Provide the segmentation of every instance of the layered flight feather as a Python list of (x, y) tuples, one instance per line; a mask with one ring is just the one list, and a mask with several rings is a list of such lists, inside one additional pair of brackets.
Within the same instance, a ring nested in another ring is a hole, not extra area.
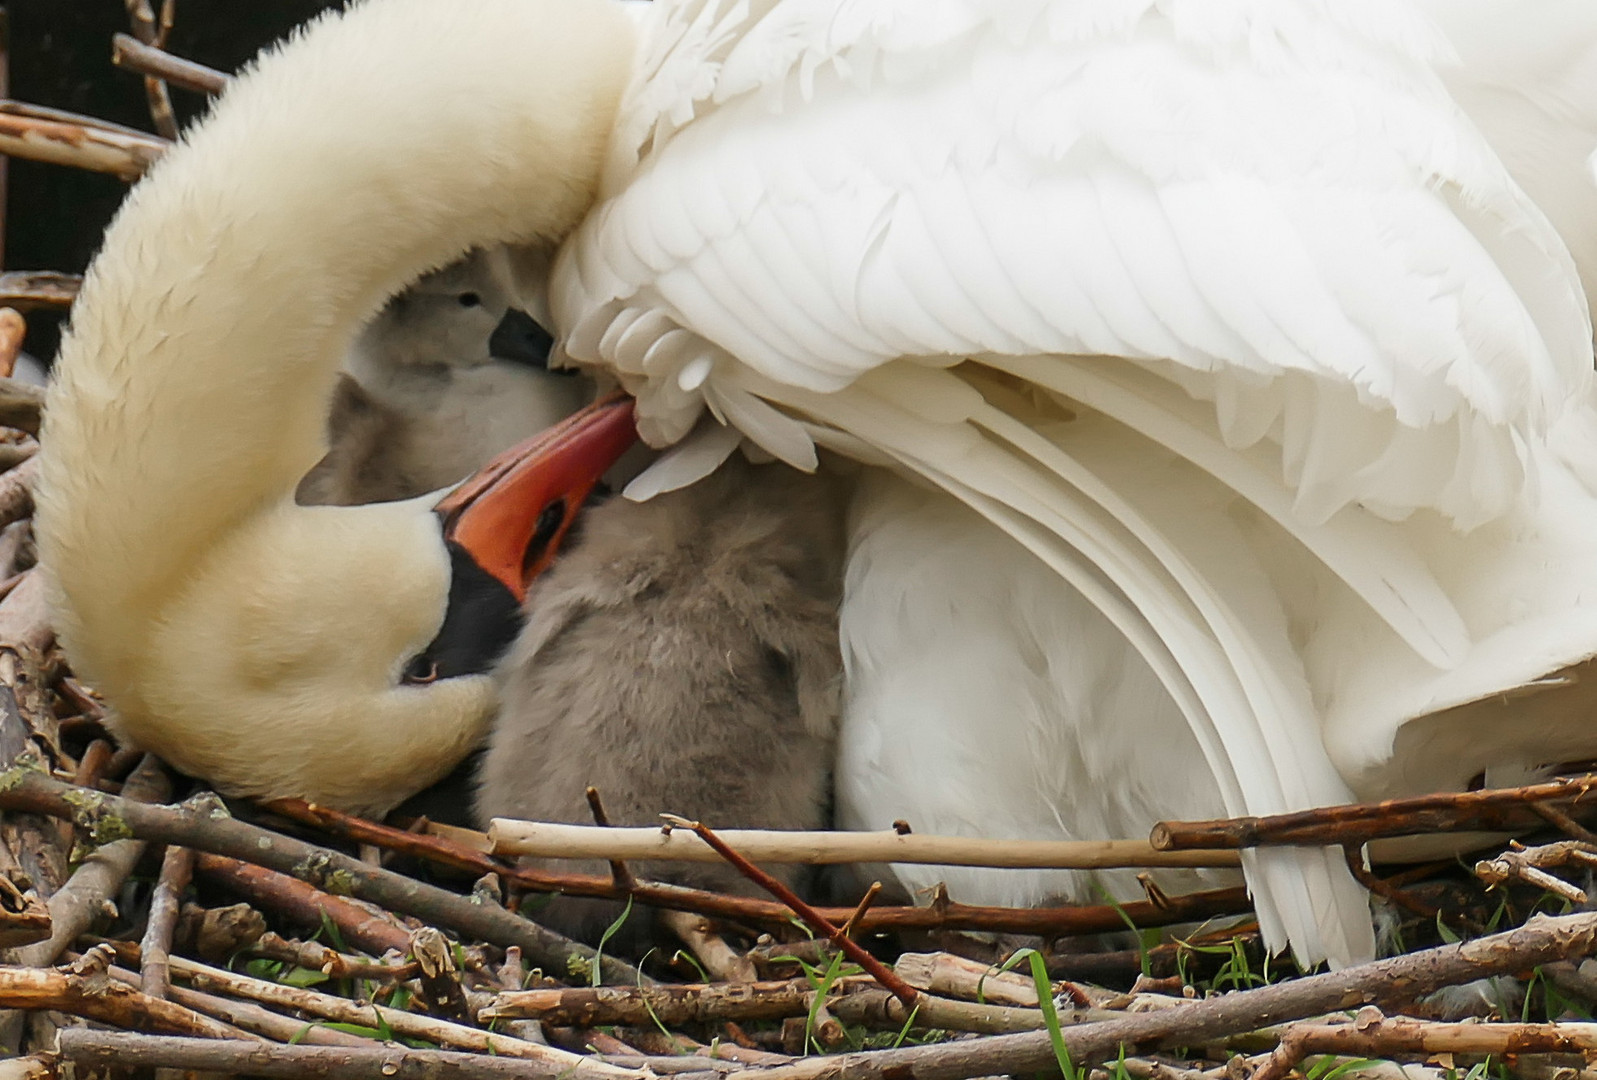
[[(602, 201), (556, 264), (550, 303), (572, 359), (610, 366), (637, 397), (644, 436), (660, 446), (686, 439), (705, 410), (775, 457), (813, 469), (817, 440), (942, 489), (946, 515), (1009, 543), (1007, 589), (1044, 572), (1099, 614), (1065, 621), (961, 612), (955, 560), (934, 585), (955, 606), (940, 621), (967, 646), (1058, 656), (1113, 636), (1138, 684), (1166, 695), (1164, 718), (1124, 724), (1137, 693), (1063, 705), (1082, 672), (1008, 681), (982, 717), (949, 672), (924, 671), (923, 688), (948, 687), (928, 740), (994, 724), (1062, 749), (1043, 757), (1080, 786), (1036, 797), (1032, 819), (1125, 830), (1194, 811), (1268, 813), (1467, 779), (1482, 763), (1489, 699), (1597, 654), (1596, 572), (1579, 548), (1597, 526), (1590, 320), (1570, 250), (1442, 78), (1457, 69), (1457, 45), (1420, 9), (1391, 3), (1239, 0), (681, 0), (654, 5), (643, 59), (612, 142)], [(875, 826), (891, 792), (914, 787), (880, 750), (905, 715), (879, 610), (904, 613), (899, 578), (930, 542), (898, 523), (900, 564), (859, 533), (844, 619), (852, 685), (839, 798)], [(1350, 961), (1372, 950), (1367, 913), (1338, 852), (1262, 851), (1247, 865), (1266, 933), (1308, 960)], [(1164, 732), (1201, 764), (1159, 794), (1125, 748)], [(685, 483), (732, 450), (727, 437), (695, 449), (697, 435), (642, 480), (643, 491)], [(1549, 718), (1530, 759), (1597, 741)], [(1422, 738), (1426, 761), (1404, 756), (1403, 726), (1439, 714)], [(1156, 792), (1129, 812), (1109, 785)], [(1040, 874), (1019, 890), (1034, 899), (1062, 887)], [(900, 662), (931, 655), (901, 633)], [(865, 495), (861, 523), (881, 517)]]

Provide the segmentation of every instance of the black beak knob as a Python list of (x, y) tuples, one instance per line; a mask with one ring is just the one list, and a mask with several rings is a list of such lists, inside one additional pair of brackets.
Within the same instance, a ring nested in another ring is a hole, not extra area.
[(508, 310), (490, 337), (489, 350), (492, 358), (526, 364), (541, 370), (548, 370), (548, 360), (553, 344), (552, 336), (524, 311), (512, 308)]

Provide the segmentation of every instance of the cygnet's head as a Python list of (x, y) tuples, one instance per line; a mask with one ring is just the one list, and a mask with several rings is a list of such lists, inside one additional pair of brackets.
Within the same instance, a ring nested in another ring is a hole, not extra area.
[(356, 356), (392, 366), (467, 368), (485, 365), (497, 359), (515, 361), (546, 370), (552, 338), (532, 317), (512, 305), (515, 285), (509, 257), (503, 248), (477, 249), (458, 262), (428, 274), (392, 298), (364, 330), (354, 346)]

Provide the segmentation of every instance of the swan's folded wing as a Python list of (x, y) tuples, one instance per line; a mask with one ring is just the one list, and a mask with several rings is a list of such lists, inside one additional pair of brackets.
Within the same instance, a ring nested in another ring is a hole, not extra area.
[[(1419, 15), (1394, 5), (1245, 4), (1222, 12), (1210, 6), (1027, 2), (850, 5), (819, 0), (737, 5), (701, 0), (661, 6), (659, 34), (616, 137), (609, 184), (617, 193), (571, 245), (556, 284), (557, 318), (575, 338), (631, 309), (657, 309), (775, 381), (833, 392), (882, 362), (979, 354), (1093, 354), (1141, 359), (1214, 406), (1228, 443), (1276, 442), (1301, 513), (1319, 520), (1360, 499), (1393, 516), (1433, 506), (1468, 528), (1506, 509), (1521, 479), (1513, 432), (1543, 432), (1591, 370), (1590, 332), (1577, 279), (1563, 243), (1454, 103), (1433, 70), (1449, 46)], [(1427, 454), (1474, 464), (1473, 476), (1370, 482), (1385, 448)], [(664, 373), (631, 380), (646, 417), (685, 408), (674, 394), (653, 400)], [(1368, 415), (1356, 444), (1320, 435), (1343, 418), (1347, 390)]]
[(1513, 176), (1556, 226), (1579, 266), (1589, 300), (1597, 296), (1597, 202), (1590, 158), (1597, 149), (1597, 7), (1582, 0), (1526, 0), (1504, 4), (1491, 0), (1418, 0), (1419, 8), (1436, 20), (1456, 52), (1456, 61), (1437, 65), (1444, 84), (1493, 146)]
[[(1538, 488), (1569, 489), (1564, 459), (1537, 450), (1571, 410), (1590, 409), (1591, 330), (1571, 255), (1436, 76), (1451, 47), (1415, 9), (1386, 3), (946, 1), (857, 5), (825, 0), (737, 5), (687, 0), (662, 6), (659, 70), (677, 70), (669, 89), (640, 82), (612, 150), (609, 199), (564, 250), (551, 303), (575, 359), (612, 365), (636, 395), (645, 436), (666, 443), (684, 435), (705, 403), (773, 454), (803, 467), (802, 424), (929, 479), (965, 500), (1083, 590), (1135, 645), (1181, 707), (1231, 808), (1296, 808), (1388, 786), (1398, 731), (1409, 719), (1505, 690), (1597, 652), (1597, 628), (1580, 607), (1585, 570), (1558, 596), (1524, 581), (1524, 602), (1481, 603), (1469, 565), (1537, 566), (1571, 527), (1542, 528)], [(1351, 957), (1369, 948), (1346, 871), (1315, 854), (1251, 867), (1267, 927), (1291, 935), (1302, 956)], [(1206, 500), (1178, 518), (1138, 465), (1174, 459)], [(1226, 560), (1229, 505), (1252, 529), (1258, 574), (1240, 574)], [(1043, 434), (1027, 398), (1091, 408), (1076, 431)], [(1597, 506), (1588, 493), (1560, 514), (1597, 528)], [(966, 362), (941, 380), (908, 377)]]

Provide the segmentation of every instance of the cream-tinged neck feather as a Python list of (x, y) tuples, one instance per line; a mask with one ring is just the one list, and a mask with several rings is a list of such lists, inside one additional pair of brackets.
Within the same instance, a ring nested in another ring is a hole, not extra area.
[[(604, 0), (377, 0), (320, 21), (239, 77), (216, 108), (129, 196), (86, 280), (50, 391), (39, 501), (40, 545), (60, 584), (59, 628), (73, 662), (109, 696), (131, 738), (233, 790), (330, 798), (346, 805), (379, 806), (449, 766), (437, 755), (476, 737), (492, 705), (485, 679), (451, 679), (427, 688), (397, 686), (398, 666), (438, 630), (448, 589), (448, 561), (426, 504), (357, 509), (299, 508), (291, 500), (296, 483), (324, 452), (323, 422), (340, 362), (358, 327), (402, 284), (480, 244), (557, 242), (590, 206), (616, 105), (633, 63), (633, 33), (628, 16)], [(316, 742), (335, 760), (307, 763)]]

